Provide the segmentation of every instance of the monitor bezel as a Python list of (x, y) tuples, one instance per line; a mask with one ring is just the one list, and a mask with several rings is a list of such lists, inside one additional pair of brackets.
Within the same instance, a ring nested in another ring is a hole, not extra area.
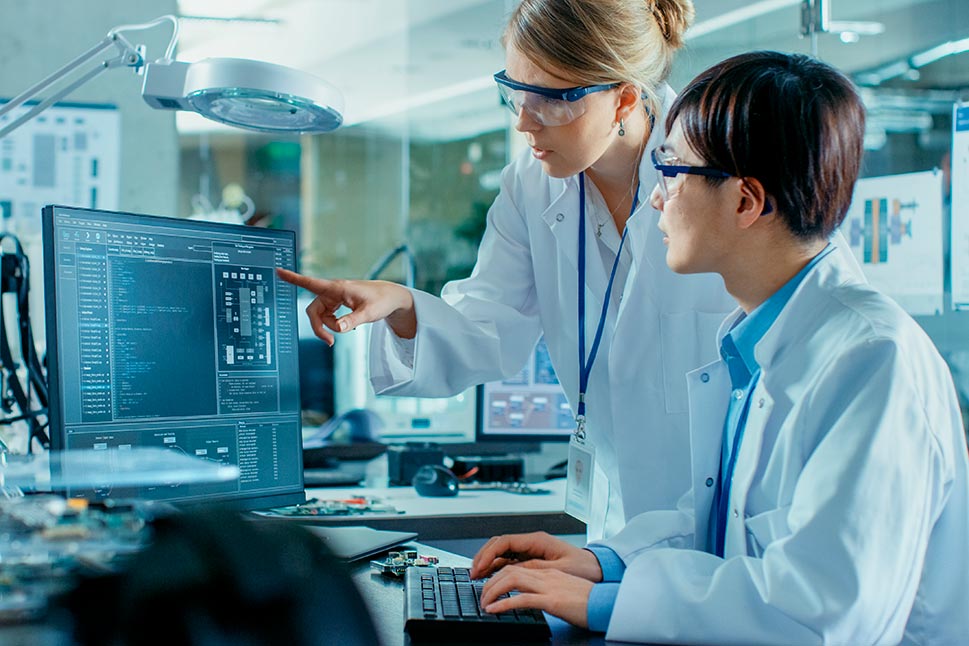
[[(129, 217), (165, 224), (177, 223), (181, 227), (196, 228), (200, 230), (260, 231), (259, 228), (238, 224), (220, 223), (182, 218), (54, 204), (43, 206), (41, 219), (43, 254), (46, 355), (47, 359), (47, 379), (49, 395), (47, 419), (52, 451), (66, 449), (66, 435), (61, 407), (63, 392), (59, 368), (60, 347), (58, 343), (57, 290), (57, 273), (55, 267), (55, 218), (58, 210)], [(302, 503), (306, 501), (303, 473), (303, 457), (302, 450), (297, 452), (298, 472), (298, 489), (259, 493), (241, 492), (203, 496), (164, 498), (151, 498), (151, 502), (166, 503), (178, 506), (191, 506), (209, 503), (228, 506), (240, 510), (262, 509)], [(294, 271), (298, 271), (298, 252), (295, 232), (287, 229), (272, 229), (274, 234), (287, 234), (291, 237), (294, 253)], [(297, 431), (302, 445), (302, 415), (297, 415)], [(295, 357), (297, 375), (299, 357), (297, 352)], [(296, 397), (300, 401), (298, 378)], [(293, 338), (294, 347), (299, 338)]]

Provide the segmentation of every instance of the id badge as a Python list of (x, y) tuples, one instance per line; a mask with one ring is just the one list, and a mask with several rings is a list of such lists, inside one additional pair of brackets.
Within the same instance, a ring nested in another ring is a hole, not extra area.
[(583, 522), (588, 523), (591, 511), (595, 462), (595, 448), (588, 440), (580, 438), (577, 432), (571, 438), (569, 447), (565, 510), (570, 515)]

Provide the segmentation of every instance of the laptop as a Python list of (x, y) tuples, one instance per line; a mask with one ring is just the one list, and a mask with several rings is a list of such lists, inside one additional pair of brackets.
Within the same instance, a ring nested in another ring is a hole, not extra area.
[(334, 555), (341, 560), (348, 562), (364, 559), (415, 539), (418, 533), (400, 531), (378, 530), (363, 526), (344, 526), (334, 527), (315, 525), (304, 525), (310, 532), (322, 539), (325, 544)]

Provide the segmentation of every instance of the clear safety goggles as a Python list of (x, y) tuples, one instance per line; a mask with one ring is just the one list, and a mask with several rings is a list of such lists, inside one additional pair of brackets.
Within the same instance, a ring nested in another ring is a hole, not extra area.
[(520, 83), (507, 77), (505, 69), (494, 75), (503, 103), (518, 117), (523, 109), (530, 118), (544, 126), (557, 126), (569, 124), (586, 112), (586, 105), (582, 99), (589, 94), (619, 87), (619, 83), (573, 87), (564, 89), (557, 89)]

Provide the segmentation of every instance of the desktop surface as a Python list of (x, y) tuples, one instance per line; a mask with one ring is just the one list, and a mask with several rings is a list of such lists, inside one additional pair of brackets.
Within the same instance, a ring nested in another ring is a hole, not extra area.
[(443, 540), (476, 538), (500, 534), (542, 531), (559, 535), (586, 534), (585, 524), (564, 512), (565, 479), (549, 481), (535, 485), (551, 490), (549, 495), (522, 495), (506, 491), (488, 490), (460, 491), (457, 496), (448, 498), (429, 498), (418, 495), (413, 487), (344, 487), (306, 488), (307, 504), (253, 512), (264, 519), (282, 518), (292, 522), (338, 526), (364, 525), (378, 529), (400, 531), (418, 531), (420, 540)]

